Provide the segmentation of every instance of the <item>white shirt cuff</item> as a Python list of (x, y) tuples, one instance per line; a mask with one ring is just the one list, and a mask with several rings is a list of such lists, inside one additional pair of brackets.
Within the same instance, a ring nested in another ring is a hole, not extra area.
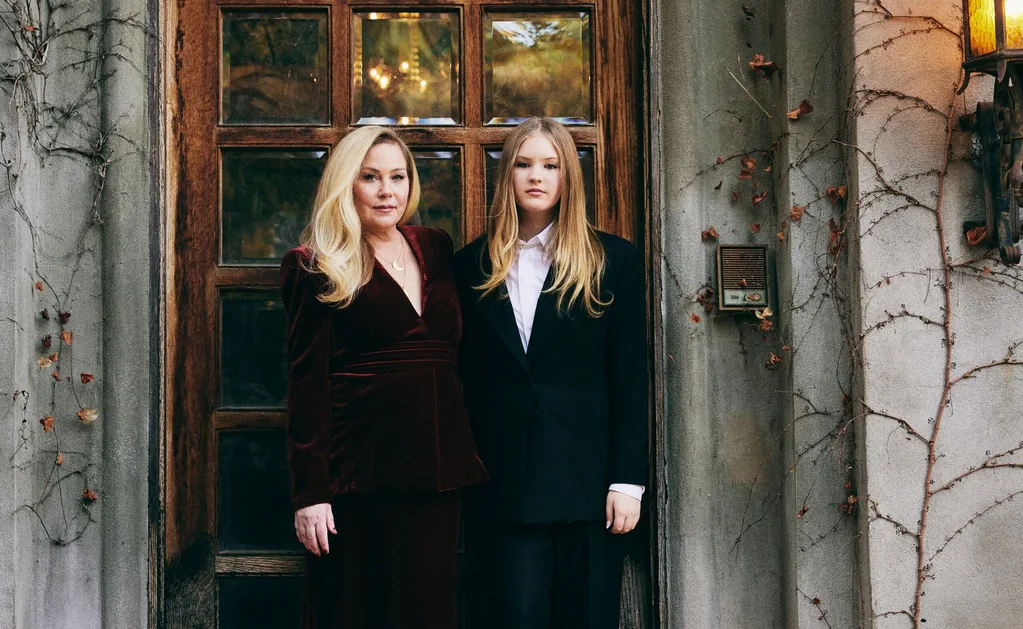
[(638, 485), (619, 483), (610, 484), (609, 491), (613, 491), (627, 495), (641, 501), (645, 490), (645, 486)]

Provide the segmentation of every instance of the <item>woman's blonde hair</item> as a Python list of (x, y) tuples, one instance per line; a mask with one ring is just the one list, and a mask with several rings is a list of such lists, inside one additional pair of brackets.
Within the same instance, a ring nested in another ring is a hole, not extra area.
[(561, 194), (547, 249), (553, 267), (553, 284), (544, 291), (557, 293), (557, 308), (559, 312), (568, 312), (579, 302), (590, 317), (599, 317), (611, 301), (601, 301), (600, 286), (605, 264), (605, 252), (595, 230), (588, 220), (582, 170), (574, 141), (563, 125), (549, 118), (529, 118), (518, 125), (505, 141), (497, 169), (495, 195), (490, 210), (487, 239), (492, 271), (485, 282), (476, 288), (486, 295), (503, 285), (518, 252), (519, 240), (519, 216), (513, 188), (513, 171), (520, 148), (529, 137), (537, 133), (550, 140), (558, 155), (561, 179)]
[(318, 187), (311, 219), (301, 236), (301, 244), (311, 252), (312, 256), (310, 271), (320, 271), (327, 279), (327, 289), (318, 297), (320, 301), (343, 308), (351, 303), (359, 291), (371, 278), (374, 256), (368, 243), (364, 240), (361, 222), (354, 203), (353, 188), (368, 152), (377, 144), (392, 143), (398, 146), (404, 154), (409, 181), (409, 194), (405, 210), (398, 223), (403, 225), (415, 214), (420, 196), (420, 184), (412, 153), (395, 131), (379, 126), (360, 127), (347, 135), (335, 148), (328, 160)]

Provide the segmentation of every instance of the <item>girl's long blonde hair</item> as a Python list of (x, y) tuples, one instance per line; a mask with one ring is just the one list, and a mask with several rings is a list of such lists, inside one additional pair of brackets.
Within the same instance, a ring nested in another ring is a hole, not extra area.
[(357, 129), (346, 136), (336, 147), (329, 158), (318, 187), (311, 219), (301, 236), (301, 244), (311, 252), (312, 256), (310, 271), (320, 271), (327, 279), (327, 290), (317, 297), (320, 301), (343, 308), (351, 303), (359, 291), (371, 278), (374, 256), (369, 244), (364, 240), (361, 222), (354, 203), (353, 188), (368, 152), (377, 144), (392, 143), (400, 148), (405, 158), (410, 188), (406, 208), (398, 223), (403, 225), (415, 214), (420, 196), (420, 184), (412, 153), (395, 131), (380, 126), (369, 126)]
[(557, 308), (559, 312), (568, 312), (579, 302), (590, 317), (599, 317), (611, 301), (601, 301), (601, 280), (605, 264), (605, 252), (595, 230), (588, 220), (582, 170), (574, 141), (563, 125), (549, 118), (530, 118), (518, 125), (505, 141), (497, 169), (495, 195), (490, 210), (487, 239), (492, 272), (478, 288), (485, 296), (502, 285), (518, 252), (519, 240), (519, 217), (513, 189), (513, 170), (521, 146), (532, 135), (541, 134), (551, 141), (558, 155), (561, 177), (561, 195), (547, 249), (553, 268), (553, 284), (544, 291), (557, 293)]

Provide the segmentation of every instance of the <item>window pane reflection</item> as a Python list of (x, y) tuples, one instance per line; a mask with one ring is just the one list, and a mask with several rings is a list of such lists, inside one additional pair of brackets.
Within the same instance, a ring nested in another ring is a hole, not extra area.
[(298, 245), (299, 236), (310, 218), (317, 185), (326, 163), (326, 150), (224, 149), (222, 153), (222, 262), (226, 264), (276, 264), (288, 250)]
[[(591, 224), (596, 225), (595, 210), (594, 163), (595, 147), (582, 146), (578, 148), (578, 154), (582, 168), (587, 208), (587, 216)], [(495, 185), (494, 180), (496, 176), (498, 164), (502, 154), (500, 149), (490, 149), (485, 152), (486, 158), (486, 193), (487, 213), (489, 217), (495, 191)]]
[(286, 355), (285, 332), (286, 317), (283, 304), (276, 290), (242, 289), (224, 289), (221, 295), (221, 407), (227, 409), (284, 408), (286, 400)]
[(377, 12), (356, 12), (354, 18), (353, 41), (353, 94), (354, 118), (358, 124), (398, 124), (451, 125), (461, 121), (459, 81), (459, 18), (457, 13), (421, 12), (381, 13)]
[(292, 12), (245, 12), (227, 11), (222, 16), (222, 121), (227, 124), (262, 124), (329, 123), (329, 56), (327, 16), (326, 11)]
[(417, 223), (442, 229), (450, 235), (457, 250), (461, 245), (462, 225), (461, 162), (459, 150), (439, 150), (437, 151), (414, 151), (416, 166), (421, 182), (421, 197), (416, 219)]
[(566, 124), (585, 124), (592, 121), (591, 85), (590, 14), (583, 12), (534, 13), (488, 13), (484, 18), (485, 74), (485, 118), (488, 124), (517, 124), (529, 116), (552, 117)]

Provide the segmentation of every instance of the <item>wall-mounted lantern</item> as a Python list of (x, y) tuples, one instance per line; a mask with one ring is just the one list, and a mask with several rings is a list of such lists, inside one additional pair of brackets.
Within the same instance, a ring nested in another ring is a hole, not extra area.
[(998, 248), (1001, 261), (1005, 264), (1018, 264), (1021, 258), (1020, 239), (1020, 209), (1023, 205), (1023, 90), (1023, 0), (963, 0), (964, 45), (966, 78), (959, 92), (964, 91), (972, 73), (986, 73), (996, 77), (993, 101), (978, 103), (975, 113), (962, 118), (959, 125), (978, 134), (981, 146), (986, 208), (985, 221), (964, 223), (964, 232), (985, 227), (983, 244)]

